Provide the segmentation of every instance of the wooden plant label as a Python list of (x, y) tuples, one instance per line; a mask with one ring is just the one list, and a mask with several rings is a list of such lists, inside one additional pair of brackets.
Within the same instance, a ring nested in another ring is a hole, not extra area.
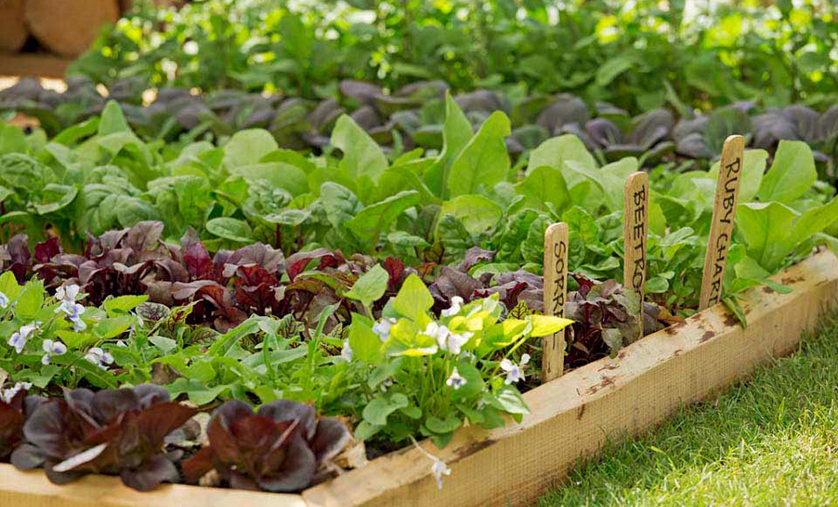
[(648, 176), (644, 171), (630, 174), (626, 182), (624, 198), (624, 286), (634, 291), (638, 296), (640, 303), (640, 313), (639, 317), (640, 337), (643, 337), (643, 311), (644, 289), (646, 278), (647, 256), (648, 218), (649, 184)]
[(738, 193), (741, 179), (745, 139), (740, 135), (732, 135), (727, 138), (723, 146), (715, 195), (711, 226), (708, 241), (708, 248), (705, 256), (704, 267), (700, 297), (699, 312), (721, 301), (724, 276), (730, 241), (733, 230)]
[[(543, 279), (543, 293), (544, 315), (564, 317), (567, 292), (568, 236), (568, 227), (566, 223), (557, 223), (549, 226), (545, 233)], [(565, 349), (565, 330), (543, 338), (543, 357), (542, 362), (543, 382), (548, 382), (557, 378), (562, 375)]]

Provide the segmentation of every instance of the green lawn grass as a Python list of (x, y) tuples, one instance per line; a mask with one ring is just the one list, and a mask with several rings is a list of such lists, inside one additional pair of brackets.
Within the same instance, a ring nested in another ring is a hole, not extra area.
[(624, 444), (607, 446), (600, 460), (590, 462), (573, 472), (567, 481), (541, 498), (537, 507), (572, 506), (662, 505), (685, 506), (769, 506), (802, 505), (821, 506), (838, 505), (838, 342), (838, 320), (832, 320), (815, 335), (805, 339), (801, 348), (794, 356), (778, 360), (768, 367), (761, 369), (746, 382), (723, 392), (717, 399), (686, 407), (654, 431)]

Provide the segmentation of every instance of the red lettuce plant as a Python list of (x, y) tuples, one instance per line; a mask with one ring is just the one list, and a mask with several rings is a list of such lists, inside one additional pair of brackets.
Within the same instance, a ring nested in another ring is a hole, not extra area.
[(215, 412), (208, 427), (209, 445), (182, 465), (187, 482), (196, 482), (212, 470), (216, 470), (224, 481), (233, 488), (279, 492), (299, 491), (327, 477), (330, 473), (328, 466), (330, 460), (342, 451), (350, 439), (348, 430), (342, 422), (333, 418), (317, 418), (314, 407), (290, 401), (280, 400), (262, 406), (255, 415), (250, 406), (240, 401), (228, 401)]
[(15, 276), (19, 284), (24, 283), (30, 268), (31, 258), (31, 253), (28, 247), (26, 235), (16, 235), (10, 239), (6, 245), (0, 245), (0, 271), (11, 271)]
[[(579, 366), (610, 354), (615, 356), (620, 348), (637, 340), (640, 332), (639, 309), (639, 300), (634, 292), (627, 290), (615, 280), (608, 280), (602, 283), (596, 282), (580, 274), (572, 274), (578, 285), (578, 289), (569, 293), (566, 308), (566, 317), (574, 321), (569, 341), (570, 347), (565, 361), (571, 366)], [(646, 302), (643, 306), (643, 334), (647, 335), (660, 330), (674, 320), (666, 309), (655, 304)]]
[(521, 270), (499, 274), (485, 273), (476, 278), (470, 275), (469, 271), (481, 262), (494, 260), (495, 252), (474, 247), (467, 251), (462, 262), (455, 267), (442, 267), (429, 288), (435, 302), (434, 309), (437, 314), (451, 306), (453, 298), (458, 297), (467, 303), (474, 299), (487, 297), (495, 293), (508, 309), (514, 308), (519, 302), (524, 301), (530, 310), (542, 311), (543, 277)]
[(64, 398), (43, 402), (29, 415), (23, 428), (24, 443), (13, 452), (11, 460), (17, 468), (26, 470), (43, 466), (50, 481), (56, 484), (64, 484), (91, 473), (119, 475), (125, 485), (141, 491), (148, 491), (163, 482), (175, 482), (179, 480), (178, 470), (164, 453), (164, 441), (168, 435), (180, 427), (196, 413), (195, 409), (171, 401), (168, 392), (162, 387), (148, 384), (131, 389), (104, 390), (95, 393), (87, 389), (65, 390)]
[(44, 399), (37, 396), (27, 396), (27, 388), (19, 384), (14, 387), (2, 390), (0, 394), (0, 461), (6, 461), (12, 453), (23, 441), (23, 431), (26, 415), (32, 413)]
[[(314, 322), (324, 307), (340, 302), (341, 306), (332, 318), (332, 325), (339, 320), (348, 320), (352, 312), (362, 311), (357, 303), (343, 297), (357, 279), (378, 263), (371, 256), (355, 255), (347, 258), (339, 251), (320, 249), (295, 254), (286, 259), (282, 251), (261, 243), (252, 244), (234, 251), (221, 249), (212, 256), (194, 232), (188, 231), (177, 246), (161, 240), (163, 224), (159, 222), (141, 222), (130, 228), (108, 232), (98, 237), (90, 237), (82, 255), (64, 253), (56, 237), (35, 246), (34, 258), (27, 246), (26, 235), (18, 235), (0, 250), (0, 268), (13, 271), (21, 281), (33, 274), (44, 280), (47, 287), (54, 289), (66, 283), (79, 285), (93, 304), (99, 304), (108, 296), (148, 294), (150, 302), (172, 306), (193, 304), (188, 319), (190, 324), (209, 323), (222, 332), (240, 324), (249, 314), (283, 316), (292, 314), (299, 320)], [(406, 276), (414, 271), (396, 259), (388, 258), (383, 264), (389, 275), (388, 290), (376, 307), (379, 311), (386, 300), (397, 292)]]

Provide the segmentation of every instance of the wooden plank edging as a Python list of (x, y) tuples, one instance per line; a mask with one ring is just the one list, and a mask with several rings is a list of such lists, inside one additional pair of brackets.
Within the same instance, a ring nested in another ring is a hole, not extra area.
[(0, 465), (0, 507), (85, 507), (213, 507), (217, 506), (326, 507), (457, 507), (527, 505), (564, 477), (581, 457), (595, 454), (608, 438), (615, 441), (653, 426), (682, 405), (697, 401), (750, 373), (759, 364), (794, 351), (802, 332), (812, 330), (827, 307), (833, 307), (838, 299), (838, 258), (829, 252), (823, 252), (771, 278), (794, 289), (790, 294), (779, 294), (766, 287), (750, 288), (742, 305), (750, 326), (744, 330), (720, 303), (678, 324), (646, 337), (621, 350), (617, 358), (606, 358), (574, 370), (523, 395), (533, 412), (520, 423), (489, 431), (473, 427), (458, 430), (449, 446), (440, 451), (427, 441), (421, 443), (428, 451), (447, 462), (453, 473), (445, 477), (443, 490), (437, 489), (428, 457), (410, 447), (377, 459), (363, 469), (355, 470), (294, 496), (171, 485), (149, 493), (139, 493), (122, 486), (118, 478), (93, 476), (64, 487), (50, 484), (42, 472), (19, 472), (9, 465)]
[(564, 478), (580, 457), (592, 455), (609, 439), (616, 440), (654, 425), (683, 404), (694, 402), (750, 373), (758, 364), (793, 351), (803, 331), (813, 330), (825, 307), (834, 305), (838, 296), (838, 258), (825, 251), (771, 278), (793, 288), (791, 294), (780, 294), (762, 286), (747, 291), (743, 307), (750, 325), (744, 330), (721, 303), (674, 326), (648, 336), (621, 350), (617, 358), (605, 358), (577, 369), (523, 395), (532, 412), (519, 424), (488, 431), (477, 428), (460, 429), (445, 450), (438, 450), (429, 442), (422, 442), (426, 449), (447, 462), (452, 471), (442, 490), (438, 490), (427, 459), (412, 448), (376, 459), (370, 465), (303, 492), (308, 507), (485, 507), (525, 506), (540, 496), (546, 488)]
[(90, 475), (70, 484), (61, 486), (52, 484), (40, 470), (25, 472), (19, 471), (11, 465), (0, 463), (0, 507), (264, 507), (308, 507), (300, 495), (293, 495), (231, 490), (181, 485), (164, 485), (151, 492), (142, 493), (124, 486), (119, 477)]

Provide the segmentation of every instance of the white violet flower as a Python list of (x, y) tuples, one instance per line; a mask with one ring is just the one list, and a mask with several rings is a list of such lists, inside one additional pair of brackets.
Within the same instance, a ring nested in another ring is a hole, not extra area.
[(112, 364), (114, 360), (110, 353), (98, 347), (92, 347), (87, 353), (84, 358), (88, 361), (102, 369), (107, 370), (108, 365)]
[(375, 323), (372, 328), (373, 332), (378, 335), (382, 342), (386, 342), (389, 338), (392, 325), (396, 323), (396, 319), (392, 318), (383, 318), (382, 320)]
[(458, 314), (461, 310), (462, 305), (464, 301), (461, 297), (457, 296), (451, 297), (451, 305), (448, 309), (440, 311), (443, 317), (450, 317)]
[(439, 347), (442, 350), (448, 351), (456, 355), (460, 354), (462, 346), (466, 344), (473, 335), (473, 333), (467, 332), (460, 334), (452, 333), (446, 326), (437, 324), (436, 322), (430, 322), (426, 328), (424, 334), (432, 337), (436, 340)]
[(7, 343), (14, 348), (19, 355), (23, 350), (31, 334), (40, 326), (41, 322), (34, 322), (34, 323), (22, 326), (18, 332), (13, 333)]
[(80, 316), (85, 311), (85, 307), (83, 305), (65, 299), (54, 312), (64, 312), (68, 317), (68, 318), (74, 325), (73, 329), (77, 332), (83, 331), (87, 326)]
[(56, 298), (61, 300), (64, 302), (74, 303), (80, 291), (80, 286), (73, 284), (65, 286), (59, 287), (56, 291)]
[(348, 363), (352, 361), (353, 357), (353, 351), (349, 343), (348, 339), (343, 340), (343, 347), (341, 351), (341, 358), (345, 360)]
[(438, 489), (442, 490), (443, 484), (443, 476), (451, 476), (451, 469), (447, 466), (445, 462), (435, 457), (432, 466), (432, 472), (434, 475), (437, 483)]
[(4, 309), (8, 307), (9, 303), (9, 299), (8, 298), (4, 293), (0, 292), (0, 309)]
[(31, 389), (32, 384), (27, 382), (17, 382), (14, 386), (10, 388), (4, 389), (0, 392), (0, 401), (10, 404), (12, 400), (22, 389), (27, 391)]
[(525, 379), (525, 375), (523, 371), (525, 367), (530, 361), (530, 354), (523, 354), (520, 365), (514, 363), (508, 359), (503, 359), (500, 365), (501, 369), (505, 371), (507, 375), (504, 383), (508, 385)]
[(58, 341), (54, 341), (50, 339), (47, 339), (43, 341), (42, 347), (45, 353), (41, 361), (44, 366), (50, 364), (53, 355), (57, 356), (65, 354), (67, 351), (67, 347), (62, 342)]
[(443, 476), (451, 476), (451, 470), (444, 461), (426, 451), (423, 447), (419, 445), (417, 441), (411, 436), (411, 440), (414, 446), (424, 455), (430, 460), (432, 461), (431, 471), (435, 478), (439, 489), (441, 490), (443, 486)]
[(451, 387), (455, 390), (457, 390), (461, 387), (467, 383), (466, 379), (461, 376), (458, 371), (456, 367), (454, 367), (451, 374), (447, 380), (446, 379), (446, 384)]
[(446, 326), (437, 324), (436, 322), (430, 322), (426, 327), (424, 334), (433, 338), (441, 346), (447, 343), (448, 336), (450, 335), (450, 330)]

